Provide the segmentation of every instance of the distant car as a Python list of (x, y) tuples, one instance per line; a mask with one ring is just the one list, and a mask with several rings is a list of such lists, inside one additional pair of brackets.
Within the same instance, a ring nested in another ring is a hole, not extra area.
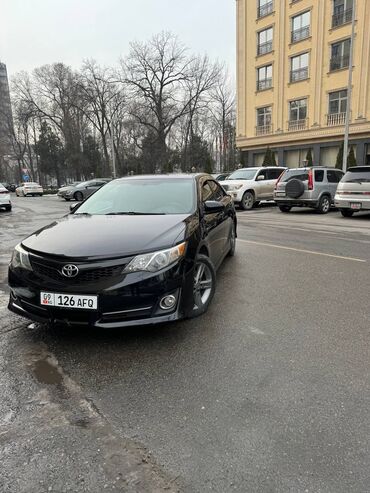
[(66, 185), (58, 189), (57, 196), (63, 198), (65, 198), (65, 196), (67, 192), (81, 183), (80, 181), (76, 181), (76, 182), (71, 183), (73, 184)]
[(15, 192), (15, 189), (18, 187), (14, 184), (4, 183), (3, 181), (3, 186), (10, 192)]
[(335, 205), (344, 217), (350, 217), (355, 213), (363, 210), (368, 211), (370, 210), (370, 166), (360, 166), (349, 168), (339, 184), (337, 190), (334, 201)]
[(231, 173), (222, 173), (220, 174), (214, 174), (212, 175), (215, 179), (216, 180), (220, 182), (221, 181), (223, 181), (227, 179), (230, 174)]
[(12, 207), (10, 196), (10, 194), (6, 187), (0, 183), (0, 208), (5, 208), (6, 211), (11, 211)]
[(243, 168), (235, 171), (224, 181), (219, 182), (222, 186), (233, 199), (235, 204), (238, 204), (243, 210), (249, 210), (258, 205), (261, 200), (272, 200), (276, 182), (280, 176), (287, 168), (273, 166), (275, 167), (259, 167)]
[(84, 200), (97, 190), (103, 186), (110, 181), (110, 179), (102, 178), (98, 178), (88, 181), (82, 182), (70, 189), (66, 192), (64, 197), (67, 202), (73, 199), (80, 202)]
[(31, 196), (42, 196), (43, 194), (43, 188), (38, 183), (34, 182), (24, 182), (26, 183), (22, 183), (19, 187), (17, 187), (15, 191), (17, 196), (24, 196), (22, 197)]
[(287, 213), (294, 207), (310, 207), (315, 209), (322, 214), (328, 213), (334, 204), (334, 199), (338, 184), (344, 174), (342, 171), (331, 167), (310, 167), (308, 168), (294, 168), (286, 170), (277, 183), (274, 195), (274, 199), (281, 211)]

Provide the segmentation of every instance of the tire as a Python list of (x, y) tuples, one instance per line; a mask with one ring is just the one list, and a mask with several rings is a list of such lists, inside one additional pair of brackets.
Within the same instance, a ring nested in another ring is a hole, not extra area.
[(317, 210), (320, 214), (327, 214), (330, 210), (331, 204), (331, 200), (329, 196), (327, 195), (325, 195), (321, 197), (318, 205)]
[(228, 256), (232, 257), (235, 255), (236, 245), (236, 231), (235, 224), (234, 222), (230, 231), (229, 242), (229, 247)]
[(74, 199), (79, 202), (82, 202), (83, 200), (83, 196), (82, 192), (77, 191), (77, 192), (74, 193)]
[(353, 210), (347, 209), (340, 209), (340, 211), (343, 217), (344, 217), (348, 218), (353, 216), (354, 212)]
[(293, 207), (284, 205), (280, 205), (278, 206), (281, 212), (285, 213), (289, 213)]
[(305, 187), (302, 181), (297, 179), (292, 179), (287, 182), (285, 190), (287, 196), (291, 198), (298, 198), (304, 193)]
[[(199, 254), (196, 258), (194, 267), (193, 288), (193, 307), (189, 315), (189, 318), (194, 318), (204, 314), (207, 310), (214, 296), (216, 285), (216, 273), (213, 265), (209, 258), (205, 255)], [(209, 283), (209, 287), (205, 288), (200, 287), (200, 283), (207, 286), (206, 281)], [(202, 273), (199, 272), (203, 269)]]
[(244, 210), (250, 210), (253, 208), (255, 201), (253, 192), (249, 191), (246, 191), (244, 194), (240, 203), (240, 207)]

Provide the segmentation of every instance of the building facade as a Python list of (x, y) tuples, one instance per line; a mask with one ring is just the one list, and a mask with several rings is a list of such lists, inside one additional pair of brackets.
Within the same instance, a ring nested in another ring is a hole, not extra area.
[[(314, 164), (334, 166), (343, 137), (347, 105), (349, 60), (353, 9), (353, 0), (237, 0), (237, 145), (241, 152), (243, 164), (248, 166), (261, 165), (267, 146), (274, 150), (278, 164), (291, 167), (304, 166), (310, 149)], [(353, 48), (353, 76), (350, 127), (350, 143), (356, 154), (357, 164), (370, 164), (370, 0), (356, 0), (355, 33)]]
[(0, 179), (9, 179), (13, 174), (11, 170), (14, 165), (12, 140), (11, 139), (11, 134), (13, 123), (11, 104), (8, 80), (7, 69), (5, 64), (0, 62)]

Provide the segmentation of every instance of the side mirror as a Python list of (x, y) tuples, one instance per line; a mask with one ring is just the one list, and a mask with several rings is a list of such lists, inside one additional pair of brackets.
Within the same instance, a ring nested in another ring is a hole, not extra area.
[(257, 181), (261, 181), (265, 180), (265, 175), (259, 175), (256, 180)]
[(224, 211), (225, 207), (223, 203), (218, 201), (210, 200), (204, 202), (204, 210), (206, 214), (209, 214), (216, 213)]
[(70, 207), (70, 212), (74, 212), (75, 211), (78, 206), (79, 208), (80, 203), (73, 203), (75, 204), (71, 204)]

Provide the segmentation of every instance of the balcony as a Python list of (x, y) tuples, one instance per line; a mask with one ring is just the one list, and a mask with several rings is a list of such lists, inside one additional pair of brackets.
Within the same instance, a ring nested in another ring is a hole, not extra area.
[(262, 91), (273, 88), (272, 87), (272, 78), (265, 78), (267, 79), (262, 79), (258, 81), (257, 82), (257, 91)]
[(353, 11), (353, 9), (348, 9), (340, 12), (334, 13), (332, 17), (332, 28), (335, 28), (339, 26), (343, 25), (352, 21)]
[(258, 136), (267, 135), (272, 133), (272, 124), (269, 124), (265, 125), (260, 125), (256, 126), (256, 136)]
[(259, 6), (258, 11), (258, 18), (264, 17), (268, 15), (273, 12), (273, 1), (271, 1), (263, 5)]
[(342, 112), (340, 113), (336, 113), (328, 114), (327, 117), (327, 126), (340, 126), (345, 124), (346, 118), (346, 112)]
[(304, 67), (299, 69), (293, 70), (290, 73), (290, 82), (296, 82), (307, 79), (308, 77), (308, 67)]
[(272, 41), (269, 41), (258, 45), (257, 50), (257, 54), (259, 55), (263, 55), (268, 53), (272, 51)]
[(305, 130), (308, 128), (308, 119), (306, 118), (304, 119), (296, 120), (292, 120), (288, 121), (288, 131), (292, 132), (296, 131), (300, 131)]
[(291, 43), (295, 43), (299, 41), (303, 40), (309, 37), (310, 35), (310, 26), (306, 26), (299, 29), (295, 30), (291, 32)]
[(349, 55), (345, 55), (343, 56), (339, 56), (331, 58), (330, 63), (330, 71), (334, 71), (349, 67)]

